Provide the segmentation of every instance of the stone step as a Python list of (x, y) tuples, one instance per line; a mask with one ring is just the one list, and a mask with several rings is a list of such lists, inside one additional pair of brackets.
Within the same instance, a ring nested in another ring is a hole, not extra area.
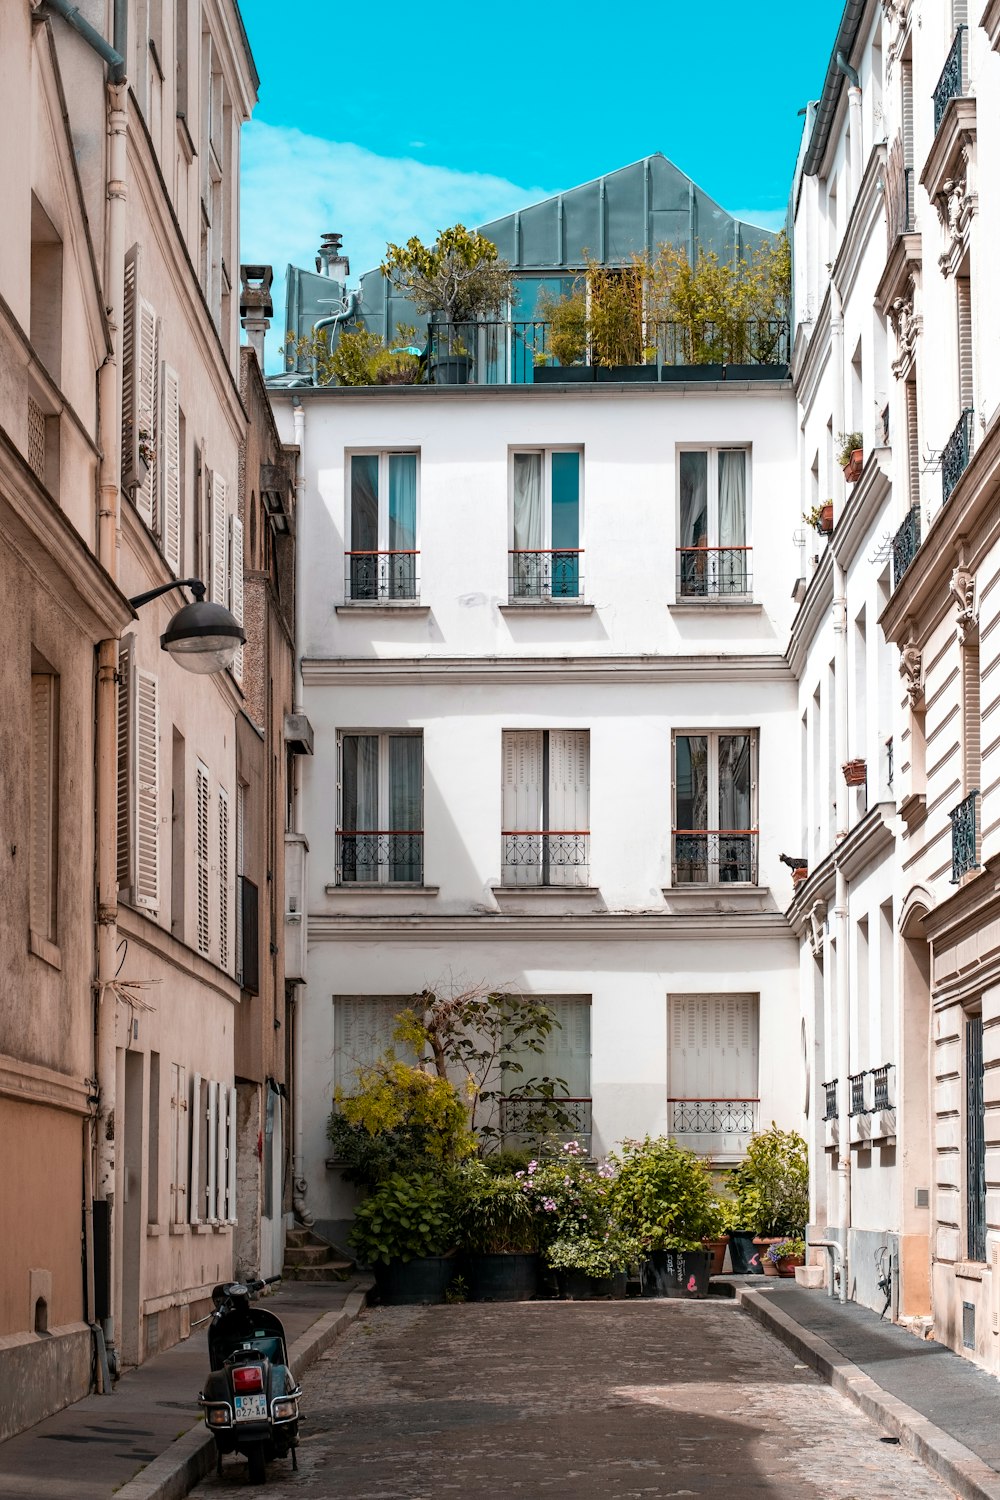
[(325, 1263), (300, 1266), (287, 1266), (283, 1272), (284, 1280), (317, 1283), (332, 1283), (345, 1281), (354, 1269), (353, 1261), (329, 1261)]
[(322, 1263), (330, 1259), (330, 1247), (324, 1243), (312, 1243), (296, 1246), (286, 1244), (285, 1257), (285, 1267), (303, 1266)]

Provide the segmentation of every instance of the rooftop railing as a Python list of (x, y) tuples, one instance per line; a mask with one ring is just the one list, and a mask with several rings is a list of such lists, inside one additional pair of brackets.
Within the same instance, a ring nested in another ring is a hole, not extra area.
[(933, 92), (934, 128), (935, 135), (940, 127), (948, 104), (952, 98), (965, 96), (965, 54), (967, 26), (963, 24), (957, 27), (953, 42), (938, 82)]

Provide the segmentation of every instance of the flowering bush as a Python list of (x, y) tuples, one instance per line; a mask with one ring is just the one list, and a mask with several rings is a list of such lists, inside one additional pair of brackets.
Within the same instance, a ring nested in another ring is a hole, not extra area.
[(804, 1259), (806, 1247), (804, 1239), (791, 1237), (771, 1244), (765, 1252), (765, 1256), (773, 1265), (777, 1265), (781, 1260), (790, 1257), (796, 1257)]
[(574, 1241), (590, 1237), (603, 1238), (610, 1221), (608, 1178), (603, 1169), (596, 1171), (588, 1164), (586, 1150), (572, 1140), (556, 1150), (553, 1155), (529, 1162), (523, 1173), (517, 1174), (524, 1193), (532, 1205), (538, 1220), (540, 1241), (546, 1249), (557, 1239)]

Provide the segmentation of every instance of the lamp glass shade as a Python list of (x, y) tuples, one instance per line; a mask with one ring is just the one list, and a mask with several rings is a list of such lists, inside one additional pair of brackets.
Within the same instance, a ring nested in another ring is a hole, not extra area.
[(246, 639), (244, 631), (230, 611), (220, 604), (196, 600), (177, 612), (161, 637), (161, 647), (170, 654), (187, 670), (200, 674), (210, 674), (223, 670), (231, 664), (238, 648)]

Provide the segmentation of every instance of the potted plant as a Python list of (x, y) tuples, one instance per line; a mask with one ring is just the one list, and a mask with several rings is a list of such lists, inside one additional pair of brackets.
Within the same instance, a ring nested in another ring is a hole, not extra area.
[(535, 1213), (518, 1177), (511, 1173), (495, 1173), (481, 1161), (473, 1161), (456, 1173), (455, 1196), (455, 1219), (458, 1245), (464, 1256), (464, 1271), (470, 1301), (526, 1301), (536, 1294), (538, 1278), (538, 1229)]
[(792, 876), (793, 890), (797, 890), (808, 879), (809, 871), (807, 865), (803, 865), (792, 869)]
[(838, 461), (844, 471), (845, 482), (854, 484), (860, 476), (863, 468), (863, 438), (861, 432), (851, 432), (838, 435), (838, 441), (841, 445)]
[(615, 1174), (612, 1185), (612, 1206), (624, 1230), (640, 1236), (647, 1251), (641, 1268), (643, 1296), (706, 1296), (711, 1258), (701, 1242), (719, 1227), (719, 1211), (708, 1166), (699, 1156), (666, 1137), (640, 1141), (624, 1141), (620, 1156), (612, 1158)]
[(862, 786), (866, 784), (867, 775), (866, 770), (866, 760), (862, 758), (856, 758), (848, 761), (841, 767), (845, 782), (849, 786)]
[(432, 246), (426, 246), (414, 235), (403, 247), (389, 242), (380, 270), (386, 279), (432, 321), (428, 330), (430, 350), (428, 365), (434, 383), (465, 384), (470, 377), (473, 360), (464, 338), (474, 335), (474, 325), (485, 318), (501, 318), (514, 291), (511, 265), (499, 256), (496, 246), (483, 235), (458, 224), (441, 232)]
[(421, 1174), (407, 1176), (397, 1173), (390, 1175), (357, 1209), (349, 1240), (361, 1263), (372, 1267), (381, 1301), (394, 1305), (401, 1305), (443, 1302), (448, 1287), (460, 1266), (455, 1256), (455, 1231), (451, 1185), (441, 1175)]
[(770, 1245), (764, 1256), (765, 1273), (768, 1265), (773, 1266), (776, 1275), (783, 1278), (793, 1278), (796, 1266), (804, 1265), (806, 1245), (802, 1237), (788, 1237)]
[(723, 1275), (726, 1254), (729, 1244), (728, 1224), (731, 1206), (728, 1200), (716, 1198), (713, 1207), (713, 1221), (702, 1237), (702, 1246), (709, 1253), (710, 1259), (709, 1276)]
[[(769, 1130), (752, 1136), (744, 1162), (733, 1172), (730, 1182), (735, 1198), (734, 1217), (739, 1227), (731, 1235), (735, 1268), (737, 1242), (742, 1241), (741, 1251), (746, 1262), (752, 1268), (754, 1254), (759, 1267), (760, 1257), (772, 1242), (801, 1234), (809, 1215), (807, 1144), (797, 1132), (780, 1130), (773, 1122)], [(750, 1239), (754, 1249), (748, 1253), (744, 1246)]]
[(533, 376), (535, 382), (590, 383), (594, 381), (594, 368), (587, 360), (589, 336), (586, 283), (581, 280), (576, 282), (569, 294), (555, 298), (546, 287), (538, 298), (537, 315), (547, 326), (547, 348), (536, 355)]
[(557, 1273), (561, 1297), (567, 1300), (589, 1300), (597, 1298), (623, 1299), (626, 1294), (629, 1267), (640, 1260), (643, 1250), (642, 1240), (609, 1223), (605, 1233), (558, 1237), (547, 1247), (546, 1261)]
[(833, 529), (833, 503), (831, 499), (818, 506), (813, 506), (809, 513), (803, 513), (803, 520), (821, 534), (831, 534)]

